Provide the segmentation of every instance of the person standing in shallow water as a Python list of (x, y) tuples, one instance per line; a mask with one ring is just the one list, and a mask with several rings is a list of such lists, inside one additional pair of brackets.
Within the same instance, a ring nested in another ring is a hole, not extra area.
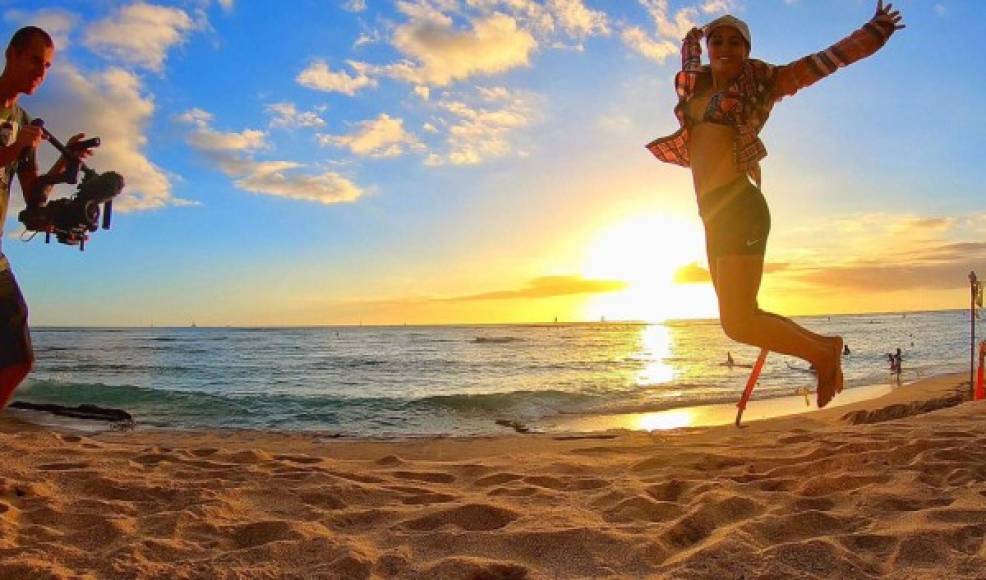
[[(761, 178), (759, 162), (767, 153), (758, 135), (776, 102), (846, 66), (878, 51), (896, 31), (904, 28), (899, 11), (879, 0), (873, 17), (864, 26), (827, 49), (779, 67), (750, 57), (752, 38), (747, 24), (731, 15), (720, 17), (701, 29), (693, 28), (682, 42), (682, 70), (674, 77), (678, 101), (674, 111), (681, 127), (674, 134), (654, 140), (646, 146), (659, 160), (690, 168), (705, 232), (709, 271), (718, 300), (722, 329), (731, 339), (804, 359), (818, 370), (817, 403), (821, 409), (844, 387), (841, 365), (843, 338), (818, 335), (782, 316), (760, 310), (757, 301), (771, 221), (766, 201), (760, 189)], [(710, 64), (702, 65), (700, 40), (706, 38)]]

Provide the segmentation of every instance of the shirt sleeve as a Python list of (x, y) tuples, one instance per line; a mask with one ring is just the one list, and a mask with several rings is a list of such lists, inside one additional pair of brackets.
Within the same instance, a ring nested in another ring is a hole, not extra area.
[(701, 58), (702, 51), (700, 41), (700, 35), (688, 33), (682, 42), (681, 55), (682, 61), (681, 71), (676, 74), (675, 79), (675, 88), (679, 99), (684, 98), (693, 93), (698, 75), (702, 71)]
[(804, 57), (786, 65), (773, 67), (772, 76), (772, 92), (774, 100), (779, 100), (815, 83), (819, 80), (833, 73), (840, 67), (844, 67), (873, 54), (885, 44), (895, 30), (895, 26), (888, 14), (878, 14), (862, 27), (823, 51)]

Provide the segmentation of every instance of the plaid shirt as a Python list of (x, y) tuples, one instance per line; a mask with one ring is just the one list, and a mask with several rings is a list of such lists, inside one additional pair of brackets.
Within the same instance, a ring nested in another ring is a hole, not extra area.
[[(766, 148), (758, 136), (776, 102), (852, 63), (871, 55), (884, 45), (895, 30), (893, 21), (885, 14), (878, 14), (861, 28), (822, 52), (807, 56), (783, 66), (775, 66), (756, 59), (746, 59), (741, 72), (728, 88), (714, 94), (704, 115), (706, 119), (735, 127), (734, 154), (736, 166), (744, 171), (760, 186), (761, 180), (759, 161), (767, 155)], [(682, 70), (674, 77), (678, 101), (674, 111), (681, 128), (671, 135), (654, 140), (646, 146), (660, 161), (690, 167), (688, 148), (690, 134), (684, 108), (694, 95), (701, 76), (711, 74), (710, 66), (701, 64), (701, 47), (697, 37), (690, 35), (684, 39), (682, 47)]]

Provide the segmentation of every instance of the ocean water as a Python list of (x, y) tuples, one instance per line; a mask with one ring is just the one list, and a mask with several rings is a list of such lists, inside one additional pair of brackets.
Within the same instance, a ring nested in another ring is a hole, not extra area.
[[(84, 403), (125, 409), (135, 416), (138, 428), (225, 428), (323, 432), (350, 436), (479, 435), (506, 432), (496, 421), (514, 421), (537, 428), (538, 423), (566, 413), (586, 415), (654, 411), (701, 404), (737, 401), (750, 369), (722, 365), (728, 351), (740, 365), (753, 362), (758, 349), (729, 341), (715, 320), (642, 324), (626, 323), (402, 327), (229, 328), (34, 328), (37, 368), (15, 394), (15, 400), (75, 406)], [(904, 357), (903, 380), (968, 369), (969, 322), (967, 310), (797, 318), (800, 323), (821, 334), (842, 334), (852, 353), (843, 359), (847, 387), (891, 382), (885, 353), (901, 347)], [(798, 387), (815, 385), (804, 361), (771, 353), (753, 399), (793, 395)], [(977, 336), (986, 335), (986, 323), (978, 321)]]

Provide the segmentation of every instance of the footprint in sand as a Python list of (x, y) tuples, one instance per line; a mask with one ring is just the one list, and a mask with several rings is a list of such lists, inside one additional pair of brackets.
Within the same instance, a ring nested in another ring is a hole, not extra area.
[(776, 516), (772, 514), (745, 525), (741, 528), (759, 540), (763, 539), (772, 544), (803, 540), (820, 536), (833, 535), (854, 532), (860, 524), (850, 518), (839, 517), (820, 511), (805, 511), (800, 513)]
[(452, 557), (440, 561), (426, 569), (423, 577), (430, 578), (459, 578), (482, 579), (515, 580), (523, 580), (531, 577), (528, 569), (518, 564), (481, 560), (472, 558)]
[(598, 489), (605, 487), (610, 484), (607, 481), (595, 478), (580, 478), (566, 477), (562, 478), (547, 476), (531, 476), (523, 478), (525, 482), (537, 486), (558, 491), (582, 491)]
[(405, 465), (405, 462), (396, 455), (388, 455), (375, 461), (374, 463), (379, 466), (389, 467), (393, 467)]
[(455, 481), (455, 476), (447, 473), (437, 472), (421, 472), (399, 471), (393, 473), (393, 476), (402, 479), (432, 483), (451, 483)]
[(303, 536), (293, 523), (277, 520), (254, 522), (237, 526), (232, 526), (229, 530), (230, 536), (238, 548), (243, 549), (283, 540), (298, 540)]
[(648, 497), (638, 496), (625, 499), (603, 512), (603, 518), (609, 523), (662, 522), (671, 520), (681, 515), (682, 508), (675, 503), (654, 501)]
[(502, 528), (514, 521), (520, 516), (511, 510), (495, 506), (483, 504), (467, 504), (449, 509), (440, 511), (415, 519), (404, 522), (402, 526), (412, 530), (423, 531), (430, 531), (446, 526), (453, 526), (469, 531), (489, 531)]
[(291, 463), (310, 464), (320, 463), (322, 460), (321, 458), (304, 455), (275, 455), (274, 460), (293, 462)]
[(698, 482), (673, 479), (672, 480), (652, 485), (645, 488), (646, 493), (658, 501), (675, 502), (681, 499), (687, 499), (692, 495)]
[(395, 485), (384, 486), (388, 490), (394, 491), (400, 493), (400, 500), (406, 505), (423, 505), (435, 503), (446, 503), (454, 500), (457, 496), (434, 492), (428, 489), (418, 487)]
[[(541, 488), (529, 486), (525, 486), (523, 487), (500, 487), (494, 488), (487, 492), (487, 495), (494, 497), (502, 496), (511, 497), (530, 497), (540, 495), (549, 495)], [(553, 496), (555, 494), (549, 494)]]
[(200, 449), (195, 449), (191, 450), (191, 454), (197, 457), (208, 457), (220, 451), (216, 448), (202, 448)]
[(707, 498), (711, 493), (700, 496), (693, 501), (693, 505), (699, 505), (679, 520), (662, 534), (664, 540), (670, 544), (679, 548), (686, 548), (704, 540), (717, 529), (738, 521), (751, 518), (760, 514), (764, 511), (763, 506), (747, 498), (738, 496), (731, 496), (718, 500), (714, 497)]
[(49, 471), (64, 471), (81, 469), (89, 467), (89, 463), (85, 462), (64, 462), (62, 463), (55, 463), (43, 464), (38, 467), (40, 470)]
[(155, 466), (159, 463), (169, 461), (174, 461), (175, 458), (168, 454), (156, 453), (144, 453), (146, 454), (139, 455), (130, 459), (130, 461), (145, 466)]
[(495, 473), (475, 480), (474, 485), (480, 487), (484, 487), (497, 486), (520, 479), (524, 476), (512, 473)]

